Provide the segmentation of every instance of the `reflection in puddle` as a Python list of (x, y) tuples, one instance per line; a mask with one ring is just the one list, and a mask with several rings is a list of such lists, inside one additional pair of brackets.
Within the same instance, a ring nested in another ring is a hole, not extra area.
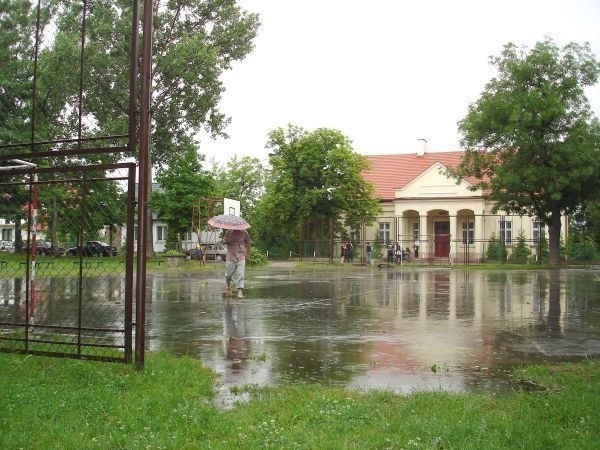
[(314, 270), (276, 272), (273, 268), (248, 270), (247, 297), (243, 302), (221, 299), (222, 280), (215, 278), (170, 278), (153, 274), (149, 280), (148, 341), (151, 349), (168, 349), (175, 353), (195, 356), (220, 374), (219, 391), (224, 392), (233, 386), (310, 382), (360, 389), (388, 389), (404, 394), (417, 389), (439, 389), (455, 391), (501, 391), (507, 388), (506, 373), (512, 366), (530, 362), (579, 360), (600, 355), (600, 283), (595, 282), (592, 271), (523, 271), (501, 272), (447, 270), (412, 270), (365, 268), (345, 270), (327, 267)]
[[(243, 301), (222, 299), (223, 276), (215, 271), (184, 273), (166, 272), (147, 275), (147, 344), (151, 350), (163, 349), (196, 357), (219, 374), (218, 399), (225, 406), (238, 398), (230, 392), (234, 386), (316, 382), (355, 389), (388, 389), (404, 394), (417, 389), (439, 389), (455, 391), (501, 391), (507, 389), (507, 372), (511, 367), (531, 362), (576, 361), (600, 356), (600, 283), (595, 270), (527, 271), (478, 271), (351, 267), (324, 267), (315, 270), (275, 269), (248, 269), (247, 274), (247, 298)], [(90, 326), (115, 326), (122, 316), (109, 313), (122, 309), (123, 278), (87, 278), (85, 309)], [(61, 324), (72, 313), (66, 300), (77, 286), (64, 277), (46, 278), (35, 320)], [(21, 313), (24, 285), (17, 279), (2, 279), (3, 292), (10, 293), (0, 305), (0, 320), (12, 320)]]

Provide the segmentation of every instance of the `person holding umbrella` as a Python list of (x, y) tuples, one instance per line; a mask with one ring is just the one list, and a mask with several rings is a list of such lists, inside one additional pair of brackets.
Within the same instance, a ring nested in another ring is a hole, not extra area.
[(227, 230), (223, 239), (223, 243), (227, 245), (225, 280), (227, 285), (223, 296), (232, 297), (231, 282), (233, 281), (237, 290), (237, 298), (241, 299), (245, 298), (243, 293), (245, 280), (245, 264), (246, 256), (250, 254), (251, 245), (252, 241), (246, 229), (251, 226), (241, 217), (230, 215), (220, 215), (209, 219), (208, 224), (214, 227), (222, 228)]

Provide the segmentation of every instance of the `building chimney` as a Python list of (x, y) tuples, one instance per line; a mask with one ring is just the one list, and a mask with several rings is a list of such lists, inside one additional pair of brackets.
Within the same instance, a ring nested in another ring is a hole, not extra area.
[(423, 157), (426, 151), (427, 139), (421, 138), (417, 139), (417, 140), (422, 142), (422, 147), (420, 147), (417, 151), (417, 156), (421, 157), (422, 155)]

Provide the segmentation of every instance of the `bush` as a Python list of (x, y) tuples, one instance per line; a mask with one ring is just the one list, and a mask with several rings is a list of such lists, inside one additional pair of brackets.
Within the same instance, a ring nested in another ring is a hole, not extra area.
[(495, 233), (492, 233), (489, 238), (488, 247), (486, 252), (486, 256), (488, 260), (497, 261), (506, 261), (506, 249), (504, 244), (496, 237)]
[(383, 242), (379, 234), (380, 233), (375, 233), (375, 238), (372, 245), (372, 260), (374, 261), (378, 261), (382, 259), (382, 254)]
[(536, 246), (536, 262), (541, 264), (543, 263), (547, 263), (549, 259), (549, 246), (548, 241), (546, 237), (545, 232), (542, 231), (540, 234), (539, 240)]
[(508, 258), (510, 262), (517, 264), (525, 264), (528, 262), (531, 255), (531, 252), (528, 246), (524, 235), (524, 231), (521, 229), (517, 239), (517, 244), (513, 249), (512, 253), (509, 258)]
[(258, 249), (254, 247), (251, 247), (251, 251), (249, 256), (246, 260), (246, 264), (249, 266), (260, 266), (268, 264), (268, 260), (265, 254), (264, 254)]

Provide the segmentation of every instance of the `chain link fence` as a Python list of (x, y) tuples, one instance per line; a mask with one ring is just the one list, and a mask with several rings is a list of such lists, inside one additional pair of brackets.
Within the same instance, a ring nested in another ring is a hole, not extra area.
[[(471, 215), (465, 214), (454, 216), (441, 214), (424, 217), (414, 216), (380, 217), (376, 223), (368, 227), (364, 226), (359, 230), (347, 230), (345, 240), (330, 235), (320, 238), (302, 239), (290, 246), (289, 259), (310, 260), (317, 262), (341, 262), (343, 255), (345, 262), (364, 264), (370, 261), (374, 263), (410, 263), (426, 265), (465, 264), (487, 263), (546, 264), (549, 258), (549, 246), (546, 226), (531, 217), (494, 214)], [(563, 262), (571, 264), (600, 264), (600, 253), (597, 243), (591, 233), (584, 233), (569, 228), (567, 217), (563, 224), (560, 246), (560, 257)], [(349, 244), (351, 248), (350, 254), (343, 251)], [(367, 245), (371, 246), (371, 256), (367, 255)], [(302, 229), (311, 229), (304, 223)], [(280, 252), (285, 258), (289, 255), (285, 252)]]
[(2, 233), (2, 250), (0, 254), (0, 350), (80, 358), (130, 362), (132, 355), (133, 244), (134, 184), (135, 167), (132, 163), (55, 169), (1, 170), (0, 228)]

